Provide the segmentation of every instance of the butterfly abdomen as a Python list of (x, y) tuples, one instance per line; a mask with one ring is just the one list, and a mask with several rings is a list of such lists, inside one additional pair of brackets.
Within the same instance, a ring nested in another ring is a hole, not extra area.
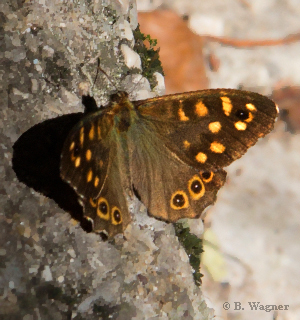
[(131, 124), (131, 118), (130, 111), (127, 109), (124, 108), (120, 110), (120, 112), (116, 115), (114, 117), (114, 124), (116, 128), (119, 133), (126, 132), (127, 132)]

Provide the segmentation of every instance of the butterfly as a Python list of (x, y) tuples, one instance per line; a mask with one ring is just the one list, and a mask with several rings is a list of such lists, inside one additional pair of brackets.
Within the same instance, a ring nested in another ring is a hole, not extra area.
[(215, 202), (217, 193), (225, 182), (226, 174), (224, 168), (241, 156), (262, 137), (272, 130), (278, 112), (275, 104), (265, 96), (252, 92), (230, 89), (210, 89), (206, 90), (169, 95), (138, 101), (130, 101), (127, 92), (119, 92), (111, 96), (109, 104), (85, 116), (70, 132), (63, 146), (60, 169), (62, 179), (71, 185), (78, 195), (83, 208), (85, 218), (91, 222), (93, 231), (105, 233), (109, 238), (124, 231), (131, 220), (128, 202), (135, 194), (146, 207), (150, 216), (169, 222), (175, 222), (180, 218), (199, 218), (204, 209)]

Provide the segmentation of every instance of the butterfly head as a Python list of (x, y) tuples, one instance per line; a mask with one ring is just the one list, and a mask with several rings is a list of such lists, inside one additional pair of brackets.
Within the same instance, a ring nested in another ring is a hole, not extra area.
[(123, 91), (118, 91), (120, 92), (115, 93), (110, 96), (110, 103), (111, 105), (123, 103), (121, 102), (128, 100), (128, 96), (129, 96), (127, 92)]

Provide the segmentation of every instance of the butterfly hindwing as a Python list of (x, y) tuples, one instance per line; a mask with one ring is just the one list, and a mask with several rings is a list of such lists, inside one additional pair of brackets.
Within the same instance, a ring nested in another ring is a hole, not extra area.
[(128, 176), (124, 174), (127, 169), (123, 164), (118, 157), (113, 157), (109, 163), (106, 178), (100, 192), (95, 198), (90, 197), (85, 199), (84, 206), (84, 215), (93, 220), (93, 230), (96, 232), (105, 232), (110, 237), (114, 236), (115, 234), (122, 233), (131, 220), (131, 217), (129, 212), (127, 199), (129, 192), (127, 187), (130, 183), (126, 180)]
[[(154, 131), (151, 123), (141, 121), (135, 127), (131, 129), (128, 138), (131, 163), (130, 161), (132, 183), (141, 200), (146, 206), (150, 214), (155, 217), (165, 221), (174, 222), (181, 218), (192, 218), (199, 217), (204, 209), (215, 202), (217, 191), (225, 183), (226, 174), (224, 170), (220, 169), (208, 172), (199, 170), (185, 163), (167, 148), (161, 140), (159, 135)], [(133, 138), (138, 135), (139, 139)]]

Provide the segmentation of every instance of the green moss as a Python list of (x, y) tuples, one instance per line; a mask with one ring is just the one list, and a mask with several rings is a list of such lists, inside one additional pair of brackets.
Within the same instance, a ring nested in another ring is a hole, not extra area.
[[(157, 39), (152, 39), (150, 35), (145, 35), (140, 31), (139, 26), (134, 30), (133, 35), (134, 33), (135, 42), (134, 51), (140, 55), (142, 64), (142, 75), (148, 79), (152, 88), (156, 86), (157, 84), (156, 78), (153, 75), (156, 71), (164, 75), (163, 69), (161, 63), (159, 59), (159, 49), (156, 49), (157, 43)], [(144, 45), (148, 42), (148, 46)]]
[(194, 270), (193, 272), (194, 280), (196, 285), (199, 286), (201, 285), (201, 277), (203, 276), (200, 272), (200, 260), (201, 254), (203, 251), (203, 246), (202, 239), (200, 239), (195, 235), (190, 233), (190, 229), (187, 227), (183, 227), (185, 226), (181, 223), (176, 223), (174, 224), (175, 230), (175, 232), (179, 240), (179, 241), (184, 248), (186, 252), (189, 257), (190, 264)]

